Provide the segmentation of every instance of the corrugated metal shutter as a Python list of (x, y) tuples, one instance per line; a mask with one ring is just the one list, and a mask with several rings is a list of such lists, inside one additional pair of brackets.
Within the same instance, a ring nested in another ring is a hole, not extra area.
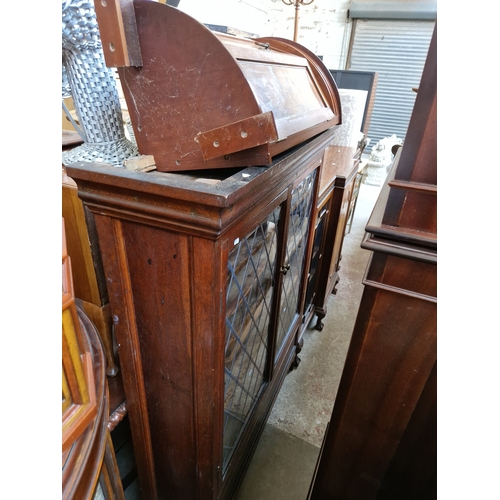
[(373, 110), (368, 133), (371, 142), (366, 153), (380, 140), (393, 134), (404, 140), (417, 94), (411, 89), (419, 86), (422, 73), (435, 23), (434, 21), (368, 20), (356, 19), (353, 33), (353, 38), (348, 65), (349, 70), (372, 71), (377, 72), (378, 78)]
[(404, 19), (435, 20), (437, 16), (437, 0), (352, 0), (350, 8), (350, 18), (375, 19)]

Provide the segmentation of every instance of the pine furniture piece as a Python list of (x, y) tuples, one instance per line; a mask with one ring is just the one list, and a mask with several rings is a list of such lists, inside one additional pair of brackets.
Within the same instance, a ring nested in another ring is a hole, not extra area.
[(429, 500), (436, 498), (437, 460), (436, 416), (437, 344), (437, 233), (436, 76), (436, 30), (433, 35), (405, 142), (397, 153), (394, 163), (366, 228), (367, 235), (361, 246), (372, 252), (364, 280), (365, 286), (332, 415), (324, 440), (308, 499), (313, 500), (378, 500), (401, 499)]
[(109, 399), (106, 381), (104, 352), (96, 329), (86, 314), (75, 303), (72, 275), (71, 260), (67, 252), (64, 224), (63, 220), (62, 283), (62, 471), (62, 499), (67, 500), (90, 500), (103, 495), (107, 499), (124, 500), (123, 492), (113, 447), (108, 427)]
[[(107, 372), (110, 377), (116, 375), (119, 369), (115, 359), (112, 332), (112, 324), (111, 315), (99, 252), (92, 221), (78, 197), (76, 185), (72, 179), (68, 177), (64, 166), (62, 166), (62, 215), (65, 220), (67, 251), (73, 263), (73, 282), (75, 297), (79, 305), (89, 316), (91, 320), (97, 327), (104, 346), (107, 364)], [(77, 133), (63, 130), (62, 135), (62, 151), (68, 150), (82, 143), (82, 139)]]
[[(78, 197), (76, 183), (67, 175), (65, 167), (62, 165), (62, 214), (65, 221), (65, 240), (68, 255), (72, 262), (72, 280), (75, 304), (82, 309), (96, 327), (103, 346), (106, 359), (106, 366), (107, 382), (109, 390), (109, 402), (110, 412), (108, 429), (112, 431), (126, 415), (126, 401), (116, 353), (116, 344), (113, 337), (113, 327), (110, 307), (108, 299), (98, 242), (92, 217)], [(62, 147), (63, 151), (83, 143), (77, 132), (62, 130)]]

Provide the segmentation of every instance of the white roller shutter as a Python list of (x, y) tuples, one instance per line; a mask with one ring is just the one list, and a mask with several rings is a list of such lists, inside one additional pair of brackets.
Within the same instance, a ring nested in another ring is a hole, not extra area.
[(347, 69), (377, 72), (378, 78), (373, 110), (368, 135), (371, 141), (366, 153), (370, 152), (372, 147), (380, 140), (393, 134), (404, 140), (416, 97), (416, 93), (411, 89), (419, 86), (422, 73), (435, 23), (435, 21), (355, 19), (352, 42)]

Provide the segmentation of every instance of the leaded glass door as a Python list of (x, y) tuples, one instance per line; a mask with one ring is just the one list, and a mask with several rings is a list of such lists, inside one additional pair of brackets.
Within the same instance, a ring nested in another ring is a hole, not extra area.
[(294, 320), (298, 317), (301, 280), (307, 247), (316, 170), (292, 190), (287, 200), (279, 205), (251, 231), (234, 246), (228, 258), (226, 305), (225, 385), (224, 396), (223, 467), (224, 472), (267, 383), (272, 372), (272, 366), (293, 330)]
[(272, 313), (278, 250), (278, 231), (283, 208), (280, 204), (244, 238), (240, 240), (230, 253), (228, 260), (228, 282), (226, 298), (225, 392), (224, 397), (223, 460), (223, 473), (257, 402), (261, 391), (266, 381), (268, 358), (270, 324), (274, 317)]
[(296, 187), (292, 190), (288, 224), (288, 229), (285, 250), (285, 258), (281, 270), (283, 277), (280, 300), (279, 317), (275, 353), (275, 362), (279, 357), (283, 347), (293, 329), (292, 327), (299, 314), (299, 302), (304, 262), (307, 250), (313, 199), (316, 169)]

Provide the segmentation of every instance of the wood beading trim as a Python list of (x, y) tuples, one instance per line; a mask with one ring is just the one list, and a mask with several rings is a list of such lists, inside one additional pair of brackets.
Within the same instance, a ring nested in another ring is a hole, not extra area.
[(437, 303), (437, 298), (428, 295), (422, 294), (401, 288), (390, 285), (385, 284), (368, 279), (365, 279), (361, 282), (366, 286), (370, 286), (381, 290), (407, 296), (413, 298), (433, 303)]
[(426, 192), (428, 193), (437, 194), (437, 186), (435, 185), (410, 181), (405, 181), (393, 179), (387, 183), (391, 187), (399, 189), (406, 189), (414, 191)]

